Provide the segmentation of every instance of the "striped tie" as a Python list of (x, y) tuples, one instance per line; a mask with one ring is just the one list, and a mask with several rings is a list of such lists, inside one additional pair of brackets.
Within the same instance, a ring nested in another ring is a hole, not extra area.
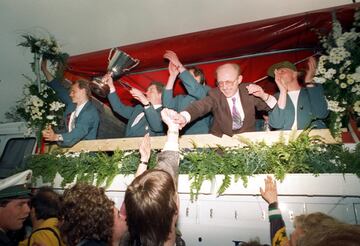
[(241, 128), (243, 124), (243, 122), (241, 118), (241, 116), (239, 112), (236, 107), (236, 97), (233, 97), (232, 100), (233, 104), (232, 109), (232, 118), (233, 122), (232, 127), (233, 130), (237, 130)]

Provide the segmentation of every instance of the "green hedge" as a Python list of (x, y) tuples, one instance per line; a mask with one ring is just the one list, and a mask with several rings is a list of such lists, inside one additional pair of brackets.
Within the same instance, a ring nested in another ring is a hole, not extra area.
[[(298, 138), (291, 138), (287, 144), (282, 136), (277, 143), (269, 146), (262, 142), (254, 143), (249, 140), (241, 137), (240, 141), (248, 145), (242, 148), (226, 148), (219, 146), (215, 148), (198, 148), (181, 150), (180, 174), (189, 174), (191, 180), (191, 192), (192, 198), (196, 197), (204, 180), (211, 180), (218, 174), (226, 175), (217, 194), (222, 194), (231, 183), (231, 175), (235, 175), (235, 181), (241, 178), (246, 186), (249, 176), (256, 174), (274, 174), (278, 180), (283, 180), (286, 173), (312, 173), (316, 175), (323, 173), (352, 173), (360, 176), (360, 144), (356, 145), (355, 150), (350, 151), (340, 144), (325, 145), (320, 137), (309, 137), (309, 131), (304, 131)], [(104, 183), (109, 186), (116, 174), (135, 174), (139, 160), (139, 151), (122, 151), (118, 150), (112, 153), (99, 152), (95, 153), (78, 153), (72, 154), (52, 153), (32, 156), (28, 163), (28, 167), (32, 169), (35, 177), (42, 176), (44, 182), (52, 182), (57, 172), (64, 178), (62, 185), (71, 182), (77, 175), (77, 181), (92, 183), (96, 177), (97, 185)], [(152, 152), (149, 168), (154, 168), (156, 154)]]

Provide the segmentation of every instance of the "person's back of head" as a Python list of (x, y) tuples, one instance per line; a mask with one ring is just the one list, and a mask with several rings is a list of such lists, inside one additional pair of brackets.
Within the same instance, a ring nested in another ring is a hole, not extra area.
[(191, 73), (192, 72), (195, 78), (199, 78), (198, 82), (202, 85), (205, 85), (206, 84), (206, 80), (203, 70), (201, 68), (194, 66), (190, 67), (189, 66), (188, 71)]
[(127, 215), (127, 224), (131, 239), (131, 241), (144, 246), (157, 245), (163, 245), (169, 238), (177, 213), (177, 195), (173, 179), (167, 172), (160, 170), (150, 170), (135, 178), (134, 180), (128, 187), (125, 194), (125, 204)]
[(313, 230), (327, 227), (331, 226), (335, 224), (341, 224), (341, 222), (334, 218), (321, 212), (316, 212), (314, 213), (306, 214), (298, 216), (295, 218), (295, 222), (296, 226), (300, 226), (304, 232), (305, 233), (309, 232)]
[(103, 188), (99, 188), (91, 185), (80, 183), (64, 191), (63, 199), (62, 212), (63, 220), (60, 228), (65, 238), (67, 245), (76, 245), (82, 240), (95, 240), (110, 243), (112, 238), (112, 230), (114, 222), (114, 202), (107, 197)]
[(298, 239), (296, 246), (322, 246), (324, 245), (329, 246), (339, 246), (337, 245), (346, 246), (356, 246), (360, 245), (360, 225), (339, 224), (335, 224), (325, 228), (320, 228), (310, 231), (303, 236)]
[(34, 208), (35, 212), (35, 216), (37, 220), (43, 219), (45, 220), (49, 218), (60, 218), (61, 206), (61, 196), (52, 189), (53, 188), (47, 187), (43, 187), (38, 190), (38, 192), (32, 197), (31, 202), (31, 208)]

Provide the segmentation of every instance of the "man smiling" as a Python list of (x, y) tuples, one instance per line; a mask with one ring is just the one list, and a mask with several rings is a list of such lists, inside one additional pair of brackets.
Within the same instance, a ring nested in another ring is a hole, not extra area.
[(222, 65), (217, 68), (216, 73), (218, 87), (209, 91), (208, 95), (203, 99), (193, 103), (177, 116), (176, 123), (183, 127), (188, 123), (210, 112), (212, 112), (214, 118), (210, 131), (211, 134), (220, 137), (224, 134), (231, 136), (238, 133), (244, 132), (255, 131), (255, 109), (269, 111), (276, 103), (276, 99), (272, 96), (264, 92), (260, 86), (254, 84), (242, 83), (242, 79), (243, 79), (239, 65), (232, 63), (228, 63)]

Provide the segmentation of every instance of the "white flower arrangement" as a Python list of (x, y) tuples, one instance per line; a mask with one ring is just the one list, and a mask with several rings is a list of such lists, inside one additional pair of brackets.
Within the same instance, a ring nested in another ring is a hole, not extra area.
[(42, 80), (41, 84), (44, 88), (39, 93), (38, 87), (30, 78), (26, 77), (31, 82), (24, 86), (24, 98), (19, 101), (17, 107), (17, 113), (23, 118), (27, 121), (29, 128), (40, 130), (47, 126), (47, 125), (58, 126), (59, 122), (62, 118), (65, 105), (59, 101), (55, 93), (52, 89), (45, 85), (46, 81)]
[(349, 121), (349, 117), (356, 117), (360, 116), (360, 28), (360, 11), (356, 9), (354, 16), (354, 20), (352, 28), (348, 31), (344, 31), (340, 23), (335, 17), (333, 20), (333, 28), (331, 33), (327, 36), (319, 36), (320, 41), (325, 52), (320, 56), (314, 82), (318, 83), (323, 85), (328, 104), (328, 108), (330, 111), (330, 115), (328, 119), (328, 126), (335, 137), (339, 137), (341, 132), (341, 128)]
[[(34, 54), (34, 61), (31, 65), (37, 79), (33, 79), (24, 75), (24, 76), (29, 82), (24, 87), (23, 91), (24, 97), (20, 100), (16, 106), (16, 114), (27, 121), (28, 128), (38, 132), (38, 141), (41, 141), (41, 130), (49, 125), (58, 126), (62, 118), (65, 105), (61, 103), (55, 93), (47, 84), (46, 80), (41, 80), (41, 76), (35, 67), (39, 67), (39, 58), (42, 57), (48, 60), (53, 64), (60, 62), (64, 65), (68, 56), (66, 53), (62, 53), (60, 47), (54, 37), (50, 36), (45, 38), (39, 38), (33, 35), (26, 34), (21, 36), (25, 40), (18, 45), (29, 48), (30, 48), (30, 52)], [(11, 113), (8, 115), (15, 115)]]

